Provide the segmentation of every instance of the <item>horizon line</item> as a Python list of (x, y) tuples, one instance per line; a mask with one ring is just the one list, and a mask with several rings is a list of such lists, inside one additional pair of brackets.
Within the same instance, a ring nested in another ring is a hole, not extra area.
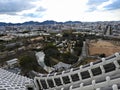
[(52, 20), (48, 20), (40, 21), (28, 20), (30, 21), (18, 22), (1, 22), (0, 20), (0, 23), (10, 23), (15, 24), (19, 23), (32, 22), (37, 22), (41, 23), (46, 21), (50, 21), (61, 22), (63, 23), (71, 21), (74, 22), (76, 21), (81, 22), (119, 22), (120, 20), (112, 20), (108, 21), (110, 20), (106, 21), (108, 20), (103, 21), (97, 20), (99, 21), (85, 21), (73, 20), (60, 21)]

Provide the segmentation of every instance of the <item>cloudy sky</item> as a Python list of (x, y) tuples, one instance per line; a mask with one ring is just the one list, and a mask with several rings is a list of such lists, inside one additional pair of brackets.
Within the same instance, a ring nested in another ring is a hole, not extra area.
[(68, 20), (77, 21), (108, 21), (115, 20), (113, 21), (120, 20), (120, 0), (0, 0), (0, 22), (10, 22), (15, 23), (29, 21), (39, 21), (41, 22), (47, 20), (65, 21), (70, 21)]

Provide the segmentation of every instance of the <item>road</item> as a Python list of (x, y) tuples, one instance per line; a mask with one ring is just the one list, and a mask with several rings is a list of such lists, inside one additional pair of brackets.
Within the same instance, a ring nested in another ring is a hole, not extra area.
[(71, 67), (77, 66), (85, 57), (88, 57), (88, 48), (86, 44), (86, 41), (84, 41), (83, 44), (82, 51), (77, 62), (73, 65)]
[(88, 56), (87, 50), (88, 52), (87, 48), (88, 49), (86, 44), (86, 40), (85, 42), (84, 40), (83, 45), (81, 56), (86, 57)]
[(78, 61), (80, 61), (84, 58), (88, 56), (88, 48), (86, 44), (86, 41), (84, 41), (83, 44), (81, 55), (79, 57)]
[(37, 60), (40, 66), (44, 68), (43, 69), (47, 71), (47, 72), (51, 72), (53, 69), (52, 68), (45, 65), (44, 60), (44, 56), (45, 56), (44, 52), (37, 52), (36, 54)]

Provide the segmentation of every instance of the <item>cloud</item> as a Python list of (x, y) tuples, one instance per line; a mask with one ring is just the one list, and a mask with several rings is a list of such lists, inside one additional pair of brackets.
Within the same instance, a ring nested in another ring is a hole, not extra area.
[(97, 8), (95, 7), (90, 7), (87, 11), (87, 12), (91, 12), (97, 10)]
[(88, 0), (87, 5), (88, 5), (88, 9), (87, 12), (91, 12), (97, 10), (97, 7), (102, 4), (109, 1), (110, 0)]
[(38, 17), (38, 15), (31, 13), (27, 14), (23, 14), (23, 16), (27, 17), (31, 17), (36, 18)]
[(88, 0), (87, 6), (88, 5), (99, 5), (105, 2), (110, 1), (108, 0)]
[[(8, 14), (8, 15), (11, 15), (11, 14), (16, 14), (17, 12), (23, 11), (23, 10), (27, 10), (35, 7), (35, 5), (31, 3), (35, 0), (0, 0), (0, 14)], [(35, 1), (36, 1), (36, 0)]]
[(111, 10), (120, 9), (120, 0), (115, 0), (113, 3), (108, 5), (104, 7), (106, 10)]
[(34, 18), (42, 18), (44, 16), (44, 12), (48, 9), (46, 9), (40, 6), (38, 7), (37, 7), (33, 10), (25, 11), (25, 12), (21, 14), (21, 16)]
[(26, 14), (21, 15), (25, 17), (38, 18), (42, 18), (44, 16), (42, 14), (38, 13), (29, 13), (27, 14)]
[(43, 12), (47, 10), (47, 9), (40, 6), (39, 9), (38, 7), (36, 11), (39, 12)]

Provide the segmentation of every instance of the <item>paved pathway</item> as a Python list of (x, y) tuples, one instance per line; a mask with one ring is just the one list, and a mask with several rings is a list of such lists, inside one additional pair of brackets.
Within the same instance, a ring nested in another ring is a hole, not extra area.
[(44, 62), (44, 56), (45, 56), (44, 52), (37, 52), (36, 54), (38, 62), (41, 67), (43, 67), (43, 69), (47, 71), (48, 72), (49, 72), (53, 71), (51, 67), (46, 66)]

